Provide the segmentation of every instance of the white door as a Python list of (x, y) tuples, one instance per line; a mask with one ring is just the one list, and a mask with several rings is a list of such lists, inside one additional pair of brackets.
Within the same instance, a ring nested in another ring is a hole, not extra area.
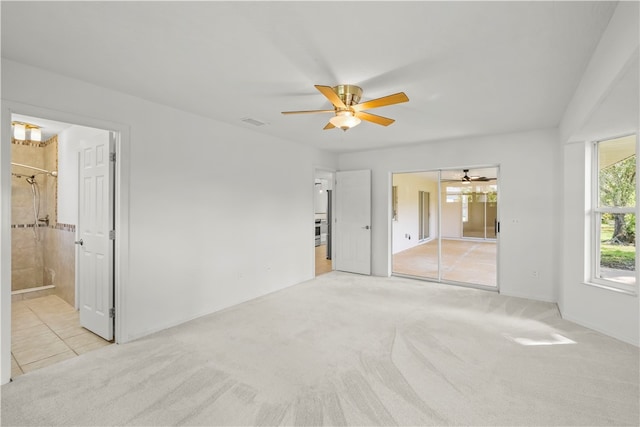
[(114, 323), (111, 310), (114, 306), (113, 267), (113, 241), (109, 233), (113, 228), (113, 180), (114, 174), (111, 156), (114, 147), (113, 133), (102, 131), (92, 137), (82, 142), (79, 159), (79, 194), (78, 241), (77, 274), (79, 298), (80, 320), (81, 326), (108, 340), (113, 340)]
[(358, 171), (336, 172), (336, 214), (335, 223), (336, 231), (335, 236), (336, 241), (334, 258), (336, 270), (369, 275), (371, 271), (371, 170), (362, 170)]

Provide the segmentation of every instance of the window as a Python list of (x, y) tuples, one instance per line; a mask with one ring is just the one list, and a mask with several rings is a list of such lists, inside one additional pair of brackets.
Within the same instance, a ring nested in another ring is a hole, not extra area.
[(637, 135), (623, 137), (595, 142), (594, 147), (594, 162), (592, 205), (593, 235), (592, 247), (593, 251), (591, 282), (620, 290), (636, 293), (636, 222), (637, 170), (636, 157)]
[(462, 222), (468, 222), (469, 218), (469, 202), (472, 197), (471, 195), (462, 195)]
[(446, 203), (460, 203), (461, 199), (462, 190), (460, 187), (452, 186), (446, 186)]

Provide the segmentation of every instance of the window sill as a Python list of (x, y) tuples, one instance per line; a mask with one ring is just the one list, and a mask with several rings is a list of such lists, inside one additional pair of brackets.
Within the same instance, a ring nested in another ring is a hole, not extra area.
[(629, 290), (616, 287), (612, 285), (590, 282), (583, 282), (584, 285), (595, 287), (606, 290), (627, 295), (635, 297), (639, 296), (638, 295), (636, 290)]

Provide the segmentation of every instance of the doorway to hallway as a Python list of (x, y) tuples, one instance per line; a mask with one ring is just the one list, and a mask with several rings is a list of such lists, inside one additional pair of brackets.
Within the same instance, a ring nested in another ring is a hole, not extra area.
[(498, 289), (497, 263), (499, 222), (498, 217), (498, 167), (492, 167), (454, 169), (392, 174), (392, 274), (446, 283), (492, 289)]
[(333, 194), (335, 178), (332, 171), (316, 170), (314, 180), (314, 225), (315, 277), (333, 271), (333, 258), (332, 254), (333, 246), (334, 228), (332, 227), (333, 217)]

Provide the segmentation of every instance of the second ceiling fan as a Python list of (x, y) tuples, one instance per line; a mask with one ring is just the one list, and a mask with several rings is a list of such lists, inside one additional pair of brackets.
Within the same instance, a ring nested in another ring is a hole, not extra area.
[(483, 176), (469, 176), (470, 169), (463, 169), (464, 176), (460, 178), (450, 179), (442, 179), (443, 182), (460, 182), (466, 184), (473, 182), (487, 182), (494, 181), (496, 178), (490, 178)]
[(339, 128), (345, 131), (357, 125), (363, 120), (384, 126), (392, 124), (395, 120), (385, 117), (372, 114), (364, 111), (371, 109), (406, 102), (410, 99), (402, 92), (371, 100), (362, 103), (358, 103), (362, 96), (362, 89), (354, 85), (339, 85), (334, 87), (318, 85), (314, 87), (323, 94), (333, 105), (335, 109), (327, 110), (287, 111), (281, 114), (335, 113), (324, 128), (326, 130), (335, 128)]
[(490, 179), (486, 177), (482, 176), (470, 176), (468, 175), (469, 171), (469, 169), (463, 169), (464, 175), (461, 181), (465, 182), (478, 181), (484, 181), (482, 182), (490, 181)]

